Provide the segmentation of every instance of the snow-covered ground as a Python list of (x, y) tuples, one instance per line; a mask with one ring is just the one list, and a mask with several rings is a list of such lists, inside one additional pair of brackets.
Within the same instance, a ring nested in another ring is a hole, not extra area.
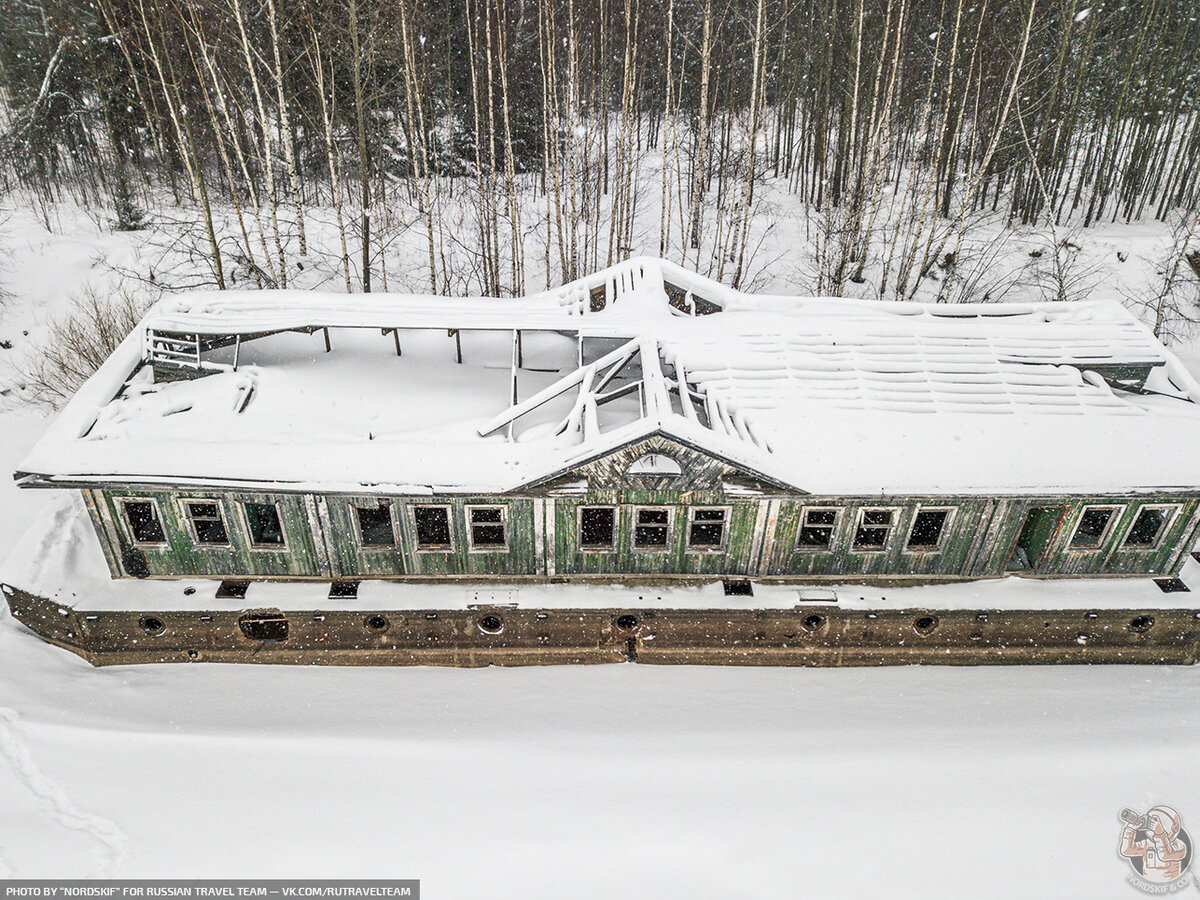
[[(1134, 897), (1118, 847), (1121, 807), (1174, 806), (1194, 835), (1200, 829), (1200, 667), (899, 668), (826, 670), (611, 666), (515, 670), (303, 669), (220, 665), (97, 669), (33, 636), (0, 609), (0, 877), (77, 876), (418, 877), (427, 898), (532, 897)], [(105, 234), (80, 221), (51, 236), (18, 211), (0, 235), (4, 250), (0, 282), (12, 296), (0, 314), (0, 339), (15, 343), (2, 365), (5, 384), (17, 383), (12, 362), (85, 279), (109, 277), (96, 258), (146, 268), (133, 236)], [(27, 408), (14, 404), (0, 414), (0, 552), (6, 552), (54, 495), (19, 491), (5, 478), (46, 425)], [(1162, 233), (1149, 226), (1088, 232), (1084, 252), (1106, 259), (1119, 249), (1131, 259), (1149, 256)], [(1105, 296), (1117, 293), (1115, 274), (1101, 285)], [(1184, 349), (1194, 372), (1200, 354)]]

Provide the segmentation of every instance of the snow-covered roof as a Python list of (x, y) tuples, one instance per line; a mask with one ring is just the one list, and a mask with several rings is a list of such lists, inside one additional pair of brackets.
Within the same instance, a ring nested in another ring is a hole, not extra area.
[[(767, 480), (816, 494), (1081, 493), (1200, 489), (1200, 385), (1133, 315), (1116, 303), (934, 305), (742, 294), (664, 261), (637, 258), (550, 292), (514, 299), (282, 292), (189, 293), (164, 299), (76, 395), (19, 469), (40, 483), (136, 482), (352, 491), (493, 492), (518, 489), (658, 433), (715, 455)], [(162, 335), (207, 338), (203, 378), (155, 384), (144, 366)], [(380, 332), (396, 329), (403, 355)], [(332, 329), (330, 354), (315, 329)]]

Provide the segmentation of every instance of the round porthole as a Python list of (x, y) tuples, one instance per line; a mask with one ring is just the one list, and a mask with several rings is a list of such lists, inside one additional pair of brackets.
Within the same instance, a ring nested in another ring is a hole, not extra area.
[(486, 634), (500, 634), (503, 630), (503, 623), (500, 617), (493, 615), (486, 615), (479, 620), (478, 625), (480, 631)]
[(927, 635), (933, 632), (938, 626), (938, 619), (933, 616), (922, 616), (915, 619), (913, 625), (914, 631), (921, 635)]
[(804, 618), (802, 622), (802, 627), (807, 631), (811, 633), (821, 630), (825, 625), (827, 621), (825, 616), (818, 614), (811, 614)]
[(1143, 614), (1133, 617), (1130, 621), (1129, 625), (1130, 629), (1136, 633), (1144, 633), (1150, 630), (1154, 624), (1154, 620), (1152, 616)]
[(377, 634), (381, 634), (387, 631), (390, 626), (390, 623), (387, 618), (379, 614), (373, 614), (366, 617), (364, 621), (364, 626), (367, 631)]
[(153, 636), (158, 636), (163, 634), (166, 630), (165, 625), (162, 620), (154, 616), (143, 616), (139, 621), (139, 627), (147, 634)]
[(637, 616), (630, 614), (622, 614), (617, 617), (616, 622), (616, 626), (620, 629), (626, 631), (634, 631), (638, 626), (639, 622)]

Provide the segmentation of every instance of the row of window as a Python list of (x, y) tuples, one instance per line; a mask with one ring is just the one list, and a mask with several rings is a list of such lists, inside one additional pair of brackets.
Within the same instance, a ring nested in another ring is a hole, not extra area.
[[(474, 552), (502, 552), (508, 549), (507, 509), (503, 506), (466, 506), (468, 548)], [(452, 552), (455, 546), (448, 505), (419, 505), (410, 507), (417, 551)], [(721, 507), (690, 507), (687, 511), (687, 550), (694, 552), (721, 552), (726, 546), (728, 509)], [(578, 508), (577, 543), (582, 551), (614, 552), (617, 539), (617, 508), (613, 506), (586, 506)], [(182, 500), (181, 504), (195, 544), (208, 547), (230, 546), (230, 539), (221, 504), (208, 500)], [(862, 552), (883, 551), (889, 547), (900, 510), (889, 508), (858, 509), (851, 549)], [(240, 505), (253, 549), (286, 549), (285, 533), (275, 503), (244, 502)], [(396, 548), (398, 541), (390, 502), (382, 501), (376, 505), (354, 507), (359, 543), (367, 549)], [(797, 533), (795, 549), (802, 552), (830, 551), (843, 510), (835, 507), (805, 508)], [(671, 507), (634, 507), (632, 549), (665, 552), (669, 547), (672, 513)], [(1116, 505), (1085, 506), (1068, 546), (1077, 550), (1096, 549), (1106, 543), (1123, 507)], [(923, 508), (916, 512), (905, 543), (906, 551), (937, 552), (955, 510), (947, 508)], [(1143, 506), (1124, 538), (1123, 546), (1137, 550), (1157, 547), (1179, 507), (1172, 506)], [(123, 499), (119, 502), (135, 544), (164, 545), (167, 538), (154, 500)]]
[[(221, 505), (215, 501), (197, 500), (183, 500), (182, 507), (194, 541), (198, 546), (229, 546), (230, 540)], [(286, 544), (282, 524), (275, 504), (246, 502), (241, 505), (252, 547), (259, 549), (286, 549)], [(119, 502), (126, 525), (135, 543), (147, 545), (161, 545), (167, 542), (156, 501), (125, 499)]]
[[(1105, 545), (1124, 507), (1119, 505), (1085, 506), (1068, 545), (1075, 550), (1092, 550)], [(871, 509), (859, 509), (852, 540), (852, 549), (865, 552), (887, 550), (899, 510), (883, 508)], [(1121, 542), (1124, 547), (1141, 550), (1152, 549), (1159, 544), (1178, 508), (1174, 506), (1144, 506)], [(809, 508), (804, 511), (796, 542), (797, 551), (828, 551), (831, 547), (841, 511), (836, 508)], [(947, 525), (953, 515), (954, 509), (919, 509), (915, 516), (904, 547), (912, 552), (929, 552), (938, 550)]]
[[(508, 549), (507, 510), (504, 506), (466, 506), (468, 524), (467, 534), (469, 549), (474, 552), (503, 552)], [(412, 506), (412, 521), (417, 550), (423, 552), (450, 552), (454, 550), (454, 539), (450, 521), (450, 507), (439, 505)], [(393, 521), (391, 504), (385, 500), (374, 506), (355, 506), (354, 510), (361, 546), (377, 550), (397, 547), (397, 537)]]
[[(193, 541), (200, 547), (223, 547), (231, 544), (221, 504), (207, 500), (182, 500), (181, 504)], [(468, 506), (467, 511), (470, 523), (468, 534), (470, 549), (489, 552), (507, 550), (507, 532), (506, 509), (502, 506)], [(240, 504), (252, 549), (286, 550), (286, 541), (277, 506), (272, 503), (244, 502)], [(453, 551), (453, 545), (448, 506), (414, 506), (412, 512), (418, 551)], [(119, 501), (127, 527), (135, 543), (146, 545), (161, 545), (167, 542), (156, 501), (125, 499)], [(398, 544), (389, 505), (386, 501), (375, 506), (355, 507), (358, 536), (362, 546), (370, 548), (393, 548)]]
[[(1083, 550), (1099, 548), (1106, 543), (1124, 507), (1118, 505), (1110, 506), (1086, 506), (1071, 538), (1070, 548)], [(1157, 547), (1179, 507), (1171, 506), (1144, 506), (1122, 541), (1122, 546), (1139, 549), (1146, 549)]]

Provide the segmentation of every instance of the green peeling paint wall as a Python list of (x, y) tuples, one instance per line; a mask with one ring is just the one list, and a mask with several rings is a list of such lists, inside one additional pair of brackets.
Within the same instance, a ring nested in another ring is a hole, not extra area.
[[(1041, 557), (1023, 574), (1058, 576), (1175, 574), (1200, 531), (1200, 496), (1193, 494), (1078, 496), (814, 496), (766, 483), (756, 474), (657, 436), (586, 461), (518, 494), (495, 496), (397, 496), (147, 490), (108, 486), (82, 492), (113, 576), (332, 578), (444, 577), (699, 576), (738, 575), (802, 579), (975, 578), (1004, 575), (1029, 511), (1041, 507), (1062, 509), (1040, 528)], [(579, 547), (579, 510), (586, 505), (614, 508), (616, 539), (611, 552)], [(251, 548), (244, 503), (275, 503), (287, 542), (284, 547)], [(229, 546), (200, 546), (184, 511), (187, 499), (218, 503), (229, 539)], [(156, 545), (135, 544), (121, 508), (123, 499), (154, 501), (167, 539)], [(473, 549), (468, 535), (471, 506), (496, 506), (504, 508), (506, 547)], [(416, 548), (415, 507), (445, 506), (451, 529), (451, 547), (425, 551)], [(717, 550), (689, 547), (689, 511), (717, 507), (725, 511), (724, 545)], [(668, 510), (667, 543), (663, 549), (633, 548), (636, 511), (644, 505)], [(837, 509), (832, 541), (827, 549), (798, 549), (797, 540), (806, 509)], [(1145, 506), (1165, 506), (1170, 522), (1154, 547), (1132, 549), (1124, 540)], [(854, 534), (863, 510), (891, 510), (893, 524), (884, 548), (873, 551), (854, 547)], [(354, 507), (380, 508), (389, 510), (394, 544), (384, 547), (364, 547)], [(1111, 506), (1115, 510), (1099, 546), (1083, 550), (1070, 544), (1086, 506)], [(949, 511), (937, 547), (915, 550), (907, 546), (912, 525), (922, 508)], [(679, 476), (635, 474), (629, 468), (647, 453), (670, 456), (683, 468)]]

